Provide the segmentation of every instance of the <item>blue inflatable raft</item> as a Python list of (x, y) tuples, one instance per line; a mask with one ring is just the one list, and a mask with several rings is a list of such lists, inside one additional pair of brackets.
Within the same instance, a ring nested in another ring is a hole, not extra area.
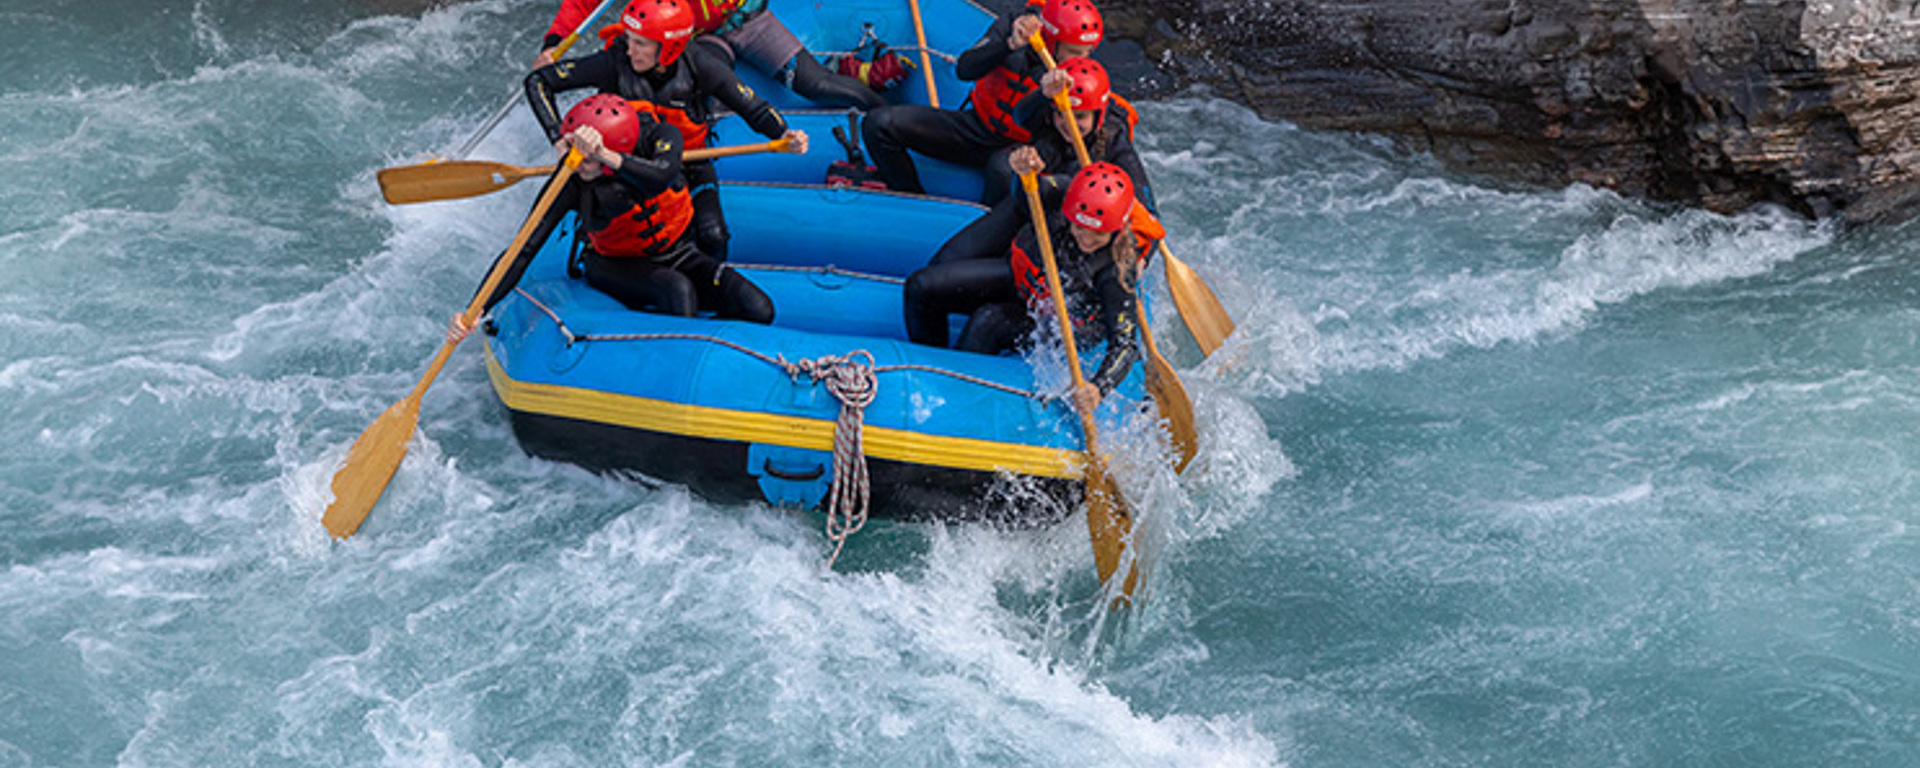
[[(1047, 397), (1031, 366), (1018, 356), (986, 356), (912, 344), (905, 339), (901, 281), (983, 209), (966, 201), (821, 186), (828, 164), (842, 156), (828, 132), (848, 118), (845, 110), (793, 110), (797, 96), (743, 69), (741, 74), (815, 138), (809, 156), (767, 155), (721, 160), (722, 197), (732, 235), (732, 264), (771, 296), (778, 316), (772, 326), (635, 312), (568, 274), (566, 264), (573, 237), (571, 220), (550, 236), (513, 293), (495, 308), (487, 326), (487, 371), (523, 445), (538, 455), (605, 469), (628, 469), (688, 486), (705, 497), (824, 509), (837, 472), (854, 482), (853, 463), (864, 459), (874, 516), (949, 519), (1006, 518), (1015, 523), (1048, 523), (1073, 507), (1081, 492), (1083, 443), (1077, 418), (1065, 402)], [(895, 47), (914, 44), (905, 0), (841, 0), (817, 5), (774, 0), (774, 11), (817, 53), (851, 48), (866, 23)], [(965, 0), (926, 0), (929, 47), (955, 54), (976, 39), (993, 17)], [(972, 200), (981, 189), (978, 172), (928, 162), (922, 175), (935, 193)], [(966, 92), (945, 55), (938, 57), (942, 107), (959, 108)], [(718, 143), (759, 141), (734, 117), (717, 126)], [(1109, 402), (1114, 410), (1141, 399), (1141, 374), (1137, 370)], [(993, 505), (992, 496), (1032, 494), (1070, 503)], [(917, 73), (895, 98), (924, 103), (926, 89)]]

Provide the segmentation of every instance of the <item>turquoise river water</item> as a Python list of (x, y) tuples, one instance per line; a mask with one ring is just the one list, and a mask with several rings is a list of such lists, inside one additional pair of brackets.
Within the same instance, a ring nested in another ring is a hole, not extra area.
[[(1920, 491), (1908, 471), (1920, 461), (1920, 264), (1910, 225), (1846, 232), (1775, 211), (1726, 216), (1651, 206), (1591, 188), (1516, 189), (1463, 179), (1370, 138), (1302, 131), (1202, 94), (1144, 104), (1143, 144), (1176, 252), (1208, 278), (1241, 326), (1225, 348), (1205, 361), (1165, 316), (1157, 330), (1196, 399), (1203, 449), (1185, 478), (1123, 454), (1120, 471), (1155, 532), (1149, 601), (1118, 623), (1100, 618), (1083, 523), (1036, 531), (875, 523), (828, 572), (820, 517), (736, 504), (529, 457), (518, 447), (473, 346), (463, 349), (427, 397), (411, 454), (362, 534), (335, 545), (318, 525), (331, 474), (360, 430), (417, 381), (442, 332), (524, 213), (536, 186), (458, 203), (392, 208), (381, 201), (372, 173), (457, 144), (510, 93), (552, 6), (545, 0), (475, 0), (408, 17), (356, 2), (5, 0), (0, 92), (0, 766), (1136, 765), (1330, 768), (1476, 766), (1920, 766)], [(540, 159), (538, 133), (520, 112), (475, 154), (523, 164)]]

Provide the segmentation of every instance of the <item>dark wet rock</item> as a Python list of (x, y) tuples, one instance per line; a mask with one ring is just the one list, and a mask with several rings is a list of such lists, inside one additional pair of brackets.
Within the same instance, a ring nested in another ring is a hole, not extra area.
[(1392, 0), (1102, 0), (1112, 37), (1141, 44), (1145, 66), (1161, 65), (1155, 84), (1208, 82), (1216, 92), (1272, 116), (1310, 127), (1389, 134), (1464, 170), (1541, 184), (1590, 183), (1634, 195), (1731, 211), (1773, 202), (1810, 214), (1862, 221), (1914, 214), (1920, 186), (1920, 0)]

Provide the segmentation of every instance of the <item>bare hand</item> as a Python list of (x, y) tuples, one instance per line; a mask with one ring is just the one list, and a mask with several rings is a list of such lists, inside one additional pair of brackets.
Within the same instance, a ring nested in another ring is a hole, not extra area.
[(621, 162), (621, 154), (605, 146), (603, 137), (598, 130), (591, 126), (581, 126), (565, 137), (564, 141), (581, 153), (584, 159), (595, 162), (608, 169), (618, 168)]
[(1014, 21), (1011, 35), (1008, 40), (1009, 50), (1017, 50), (1029, 46), (1029, 40), (1032, 36), (1040, 31), (1042, 22), (1036, 15), (1021, 15)]
[(1040, 86), (1044, 94), (1049, 97), (1055, 96), (1069, 88), (1071, 84), (1071, 78), (1066, 71), (1059, 69), (1054, 69), (1047, 72), (1040, 80)]
[(565, 137), (572, 148), (579, 150), (586, 158), (598, 160), (599, 154), (604, 147), (604, 141), (598, 130), (592, 126), (588, 125), (579, 127)]
[(1016, 175), (1037, 174), (1045, 169), (1044, 162), (1034, 147), (1030, 145), (1024, 145), (1015, 149), (1009, 156), (1009, 165)]
[(803, 130), (789, 129), (781, 137), (789, 142), (786, 152), (794, 154), (806, 154), (808, 147), (808, 136)]
[(533, 61), (532, 69), (536, 69), (553, 64), (557, 61), (556, 48), (546, 48), (541, 51)]
[(445, 337), (447, 345), (456, 346), (472, 332), (474, 326), (466, 321), (465, 313), (455, 313), (451, 319)]
[(1082, 413), (1091, 414), (1097, 409), (1101, 401), (1101, 393), (1096, 386), (1088, 382), (1082, 382), (1071, 391), (1071, 398), (1076, 408)]

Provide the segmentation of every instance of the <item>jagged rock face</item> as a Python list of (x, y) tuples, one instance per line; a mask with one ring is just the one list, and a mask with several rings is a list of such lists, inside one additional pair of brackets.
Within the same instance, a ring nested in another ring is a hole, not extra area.
[(1182, 79), (1212, 82), (1225, 95), (1271, 115), (1309, 126), (1392, 134), (1463, 169), (1546, 184), (1585, 182), (1633, 194), (1729, 211), (1771, 201), (1811, 214), (1862, 221), (1915, 213), (1920, 205), (1920, 0), (1103, 0), (1111, 36), (1139, 40), (1153, 57)]

